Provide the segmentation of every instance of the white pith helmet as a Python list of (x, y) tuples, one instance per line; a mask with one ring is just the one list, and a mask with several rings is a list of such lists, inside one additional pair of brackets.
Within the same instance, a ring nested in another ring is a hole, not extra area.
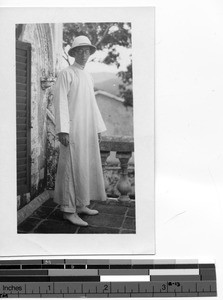
[(80, 36), (79, 36), (75, 38), (72, 44), (72, 47), (69, 49), (68, 54), (72, 57), (74, 57), (73, 52), (74, 48), (80, 47), (83, 46), (89, 46), (90, 48), (90, 52), (91, 56), (96, 50), (96, 47), (95, 46), (91, 44), (91, 42), (87, 36), (82, 36), (84, 35)]

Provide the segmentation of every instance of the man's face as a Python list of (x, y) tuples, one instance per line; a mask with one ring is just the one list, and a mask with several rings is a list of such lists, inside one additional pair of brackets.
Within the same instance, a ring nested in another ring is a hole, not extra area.
[(82, 47), (77, 47), (77, 50), (76, 48), (74, 53), (75, 61), (75, 62), (83, 66), (85, 66), (86, 63), (90, 55), (90, 47), (86, 46), (80, 46)]

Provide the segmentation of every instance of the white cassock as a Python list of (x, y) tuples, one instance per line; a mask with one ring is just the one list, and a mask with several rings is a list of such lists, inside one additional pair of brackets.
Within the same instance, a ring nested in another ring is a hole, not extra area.
[(91, 76), (79, 64), (75, 63), (61, 71), (54, 88), (54, 96), (56, 128), (56, 134), (62, 132), (69, 134), (69, 146), (66, 147), (60, 144), (60, 153), (56, 178), (54, 201), (61, 205), (61, 210), (65, 212), (76, 212), (76, 206), (85, 206), (90, 204), (90, 200), (106, 200), (106, 196), (103, 176), (98, 138), (98, 133), (105, 131), (106, 128), (97, 105), (94, 93), (93, 82)]

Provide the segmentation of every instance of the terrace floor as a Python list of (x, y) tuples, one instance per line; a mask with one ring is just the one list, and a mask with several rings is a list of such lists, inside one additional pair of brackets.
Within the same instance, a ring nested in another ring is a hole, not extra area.
[(41, 206), (29, 217), (18, 226), (18, 233), (21, 234), (33, 233), (40, 234), (60, 234), (64, 233), (69, 234), (87, 234), (94, 233), (101, 234), (105, 233), (118, 234), (132, 234), (136, 233), (135, 218), (135, 201), (131, 201), (130, 203), (120, 203), (114, 199), (107, 200), (106, 202), (96, 201), (91, 201), (90, 208), (99, 210), (99, 215), (93, 216), (79, 215), (82, 219), (88, 222), (89, 226), (85, 227), (77, 226), (62, 218), (62, 213), (59, 209), (59, 205), (53, 202), (52, 197)]

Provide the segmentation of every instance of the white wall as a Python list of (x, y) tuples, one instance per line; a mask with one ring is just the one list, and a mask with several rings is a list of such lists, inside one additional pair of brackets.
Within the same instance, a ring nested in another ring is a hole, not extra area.
[(128, 107), (124, 106), (123, 102), (120, 102), (120, 101), (105, 95), (98, 93), (96, 95), (96, 99), (102, 116), (107, 128), (107, 131), (103, 134), (107, 135), (126, 136), (133, 136), (133, 111), (132, 107)]

